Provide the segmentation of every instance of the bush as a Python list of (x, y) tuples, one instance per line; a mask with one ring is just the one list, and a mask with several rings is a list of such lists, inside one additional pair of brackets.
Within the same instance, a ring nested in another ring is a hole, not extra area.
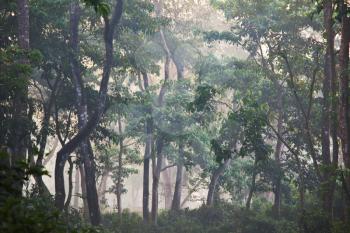
[(29, 233), (72, 233), (88, 233), (101, 232), (101, 230), (90, 226), (90, 225), (83, 221), (77, 213), (73, 211), (68, 212), (60, 212), (54, 208), (54, 204), (51, 199), (35, 197), (36, 198), (13, 198), (9, 197), (0, 207), (0, 232), (5, 233), (16, 233), (20, 232)]
[(143, 220), (138, 214), (134, 213), (130, 213), (130, 212), (126, 210), (125, 209), (120, 217), (117, 213), (108, 213), (103, 215), (102, 218), (102, 226), (108, 231), (115, 233), (137, 233), (150, 232), (150, 226), (147, 225), (143, 223)]

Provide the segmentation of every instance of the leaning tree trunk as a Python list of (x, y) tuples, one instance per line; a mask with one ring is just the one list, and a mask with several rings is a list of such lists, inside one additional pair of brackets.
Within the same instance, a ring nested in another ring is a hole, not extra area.
[[(44, 166), (44, 156), (47, 143), (47, 141), (49, 134), (49, 127), (51, 115), (51, 112), (55, 101), (56, 95), (59, 89), (59, 86), (61, 82), (59, 78), (58, 77), (53, 86), (49, 100), (47, 104), (43, 103), (44, 114), (42, 126), (40, 133), (39, 151), (37, 160), (35, 165), (39, 167)], [(39, 189), (39, 194), (48, 196), (51, 194), (50, 193), (47, 187), (43, 181), (42, 177), (43, 176), (39, 175), (34, 176), (34, 177)]]
[[(79, 66), (78, 55), (79, 49), (78, 45), (79, 41), (79, 31), (80, 9), (78, 2), (74, 1), (71, 5), (70, 28), (70, 44), (72, 51), (71, 59), (72, 81), (73, 81), (76, 93), (76, 104), (78, 111), (78, 126), (80, 130), (87, 124), (88, 120), (87, 100), (86, 97), (80, 70)], [(81, 157), (84, 166), (86, 187), (87, 193), (87, 201), (89, 208), (89, 214), (90, 220), (93, 225), (98, 225), (100, 222), (100, 212), (95, 177), (94, 157), (92, 148), (89, 140), (90, 139), (86, 138), (80, 143)]]
[[(87, 189), (91, 192), (91, 198), (88, 198), (88, 202), (91, 202), (92, 213), (96, 210), (95, 214), (91, 215), (93, 224), (98, 224), (99, 220), (99, 214), (97, 214), (98, 206), (98, 201), (94, 173), (94, 169), (92, 151), (88, 137), (98, 124), (105, 110), (108, 86), (111, 70), (114, 64), (113, 53), (113, 41), (115, 29), (119, 23), (123, 10), (123, 0), (118, 0), (113, 12), (111, 20), (107, 16), (103, 16), (105, 25), (104, 31), (105, 53), (105, 58), (98, 98), (95, 111), (86, 123), (80, 128), (78, 132), (69, 142), (65, 144), (57, 154), (55, 169), (55, 204), (58, 209), (63, 209), (65, 197), (64, 174), (64, 165), (69, 155), (80, 145), (82, 149), (87, 148), (88, 155), (84, 153), (87, 151), (81, 152), (85, 155), (83, 157), (84, 167), (87, 175), (86, 180)], [(71, 38), (72, 43), (76, 38)], [(72, 17), (76, 17), (73, 13)], [(78, 32), (76, 28), (74, 32)], [(74, 36), (73, 32), (70, 36)], [(74, 72), (73, 75), (77, 76)]]
[(69, 158), (68, 161), (69, 165), (68, 176), (68, 194), (66, 202), (64, 207), (67, 212), (69, 209), (70, 203), (72, 198), (73, 186), (73, 172), (74, 164), (71, 158)]
[(231, 162), (231, 158), (227, 158), (229, 159), (224, 160), (224, 162), (220, 164), (218, 168), (214, 171), (210, 181), (208, 189), (207, 202), (206, 201), (207, 206), (212, 206), (214, 201), (214, 195), (217, 184), (217, 182), (220, 177), (224, 172)]

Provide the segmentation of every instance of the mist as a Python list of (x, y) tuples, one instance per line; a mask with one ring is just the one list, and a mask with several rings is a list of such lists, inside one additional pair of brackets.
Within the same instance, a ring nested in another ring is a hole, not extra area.
[(350, 233), (350, 88), (349, 84), (350, 2), (324, 0), (100, 0), (0, 0), (0, 233), (81, 233), (86, 232), (119, 233)]

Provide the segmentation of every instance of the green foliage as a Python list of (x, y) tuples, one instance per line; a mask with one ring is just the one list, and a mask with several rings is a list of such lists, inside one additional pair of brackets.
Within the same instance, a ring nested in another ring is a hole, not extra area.
[(24, 162), (19, 163), (10, 167), (3, 163), (8, 155), (1, 152), (0, 159), (1, 163), (0, 170), (0, 232), (9, 233), (25, 232), (28, 233), (45, 233), (49, 232), (56, 233), (93, 233), (102, 232), (98, 229), (93, 228), (84, 222), (81, 218), (73, 209), (68, 212), (59, 212), (54, 206), (53, 200), (51, 196), (41, 197), (33, 193), (29, 193), (27, 197), (21, 195), (16, 189), (16, 185), (28, 181), (30, 176), (48, 175), (47, 171), (44, 171), (42, 167), (33, 167)]
[(102, 222), (103, 227), (110, 232), (117, 233), (134, 233), (151, 232), (152, 227), (149, 225), (144, 223), (142, 219), (139, 215), (135, 213), (131, 213), (126, 209), (121, 213), (123, 214), (119, 215), (115, 213), (107, 213), (103, 215)]
[(192, 112), (199, 111), (204, 111), (209, 112), (214, 110), (213, 104), (209, 102), (215, 97), (216, 93), (217, 95), (217, 90), (213, 87), (206, 84), (202, 84), (204, 85), (199, 85), (196, 90), (196, 94), (193, 102), (191, 102), (188, 106), (188, 110)]
[(271, 146), (268, 145), (264, 140), (264, 135), (266, 135), (267, 121), (267, 117), (266, 113), (268, 108), (266, 104), (260, 104), (253, 100), (252, 99), (244, 98), (242, 107), (236, 112), (231, 113), (229, 116), (229, 120), (238, 121), (243, 129), (242, 134), (243, 134), (243, 138), (241, 142), (242, 146), (239, 153), (241, 157), (254, 153), (254, 154), (258, 161), (265, 160), (267, 159), (272, 150)]
[(216, 161), (217, 163), (221, 163), (224, 160), (230, 159), (232, 152), (229, 148), (223, 148), (223, 147), (217, 140), (213, 139), (211, 141), (211, 147), (214, 152), (216, 157)]
[(257, 210), (247, 211), (228, 204), (222, 204), (214, 208), (210, 208), (203, 206), (194, 210), (190, 210), (186, 209), (176, 213), (172, 212), (162, 212), (159, 217), (158, 226), (153, 226), (145, 225), (142, 220), (138, 215), (125, 212), (119, 217), (114, 214), (108, 214), (104, 216), (103, 225), (112, 232), (129, 233), (162, 233), (166, 232), (171, 233), (183, 232), (190, 233), (272, 233), (297, 233), (297, 227), (295, 222), (285, 219), (278, 221), (271, 217), (266, 216), (263, 210), (255, 211)]
[(111, 10), (109, 4), (103, 0), (83, 0), (84, 3), (89, 7), (93, 7), (96, 13), (100, 14), (102, 16), (107, 17)]
[[(18, 190), (18, 185), (28, 181), (31, 176), (41, 176), (48, 175), (48, 173), (43, 166), (32, 166), (27, 163), (23, 161), (20, 161), (14, 164), (10, 168), (8, 161), (10, 160), (11, 156), (4, 151), (0, 151), (0, 206), (4, 202), (6, 202), (8, 198), (13, 196), (17, 197), (21, 196), (20, 190)], [(9, 201), (14, 202), (21, 200), (14, 199)]]
[(63, 213), (54, 208), (53, 200), (36, 197), (32, 198), (19, 198), (9, 197), (0, 207), (0, 231), (5, 233), (15, 233), (19, 232), (34, 233), (45, 233), (49, 232), (56, 233), (91, 233), (106, 232), (98, 228), (94, 228), (85, 223), (73, 210), (71, 213)]

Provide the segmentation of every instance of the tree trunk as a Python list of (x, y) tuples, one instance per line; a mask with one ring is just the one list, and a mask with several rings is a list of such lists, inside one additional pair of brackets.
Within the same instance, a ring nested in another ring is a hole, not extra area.
[(302, 165), (297, 152), (293, 150), (293, 149), (283, 138), (281, 134), (277, 131), (270, 125), (271, 128), (274, 132), (279, 140), (286, 146), (289, 151), (294, 156), (297, 166), (299, 178), (298, 176), (298, 182), (299, 188), (298, 186), (299, 196), (299, 218), (298, 222), (299, 226), (299, 231), (300, 233), (305, 232), (309, 232), (306, 230), (304, 231), (305, 226), (304, 222), (305, 208), (304, 202), (305, 190), (304, 174), (303, 170)]
[[(14, 126), (11, 133), (10, 146), (10, 166), (15, 165), (22, 161), (25, 161), (26, 157), (27, 149), (27, 141), (29, 134), (26, 124), (22, 122), (26, 122), (29, 120), (27, 112), (28, 104), (28, 85), (29, 79), (28, 74), (22, 74), (20, 76), (25, 84), (24, 87), (16, 91), (14, 98), (13, 107), (13, 119), (17, 122)], [(28, 0), (17, 0), (18, 22), (18, 42), (19, 48), (25, 52), (29, 52), (30, 47), (29, 32), (29, 5)], [(21, 196), (23, 187), (23, 180), (21, 179), (16, 181), (13, 186), (16, 191), (15, 195)], [(24, 65), (30, 65), (27, 57), (23, 56), (20, 62)], [(23, 176), (23, 174), (19, 174), (19, 176)]]
[[(282, 174), (280, 163), (280, 159), (282, 148), (282, 142), (281, 140), (277, 138), (277, 142), (276, 144), (274, 156), (276, 164), (279, 170), (279, 172), (274, 185), (274, 194), (275, 194), (273, 207), (273, 211), (274, 215), (278, 218), (280, 217), (281, 197), (281, 184)], [(282, 125), (283, 121), (282, 110), (282, 105), (281, 100), (282, 102), (282, 96), (279, 96), (279, 109), (277, 127), (278, 134), (282, 135)]]
[(177, 211), (180, 210), (182, 189), (183, 178), (184, 154), (184, 145), (181, 139), (181, 141), (179, 144), (179, 156), (178, 160), (177, 169), (176, 179), (174, 193), (172, 204), (172, 209), (173, 211)]
[(72, 160), (70, 157), (68, 160), (69, 165), (68, 176), (69, 176), (68, 179), (68, 186), (69, 184), (68, 192), (67, 201), (66, 199), (65, 207), (64, 207), (66, 211), (68, 211), (70, 204), (72, 196), (73, 186), (72, 177), (74, 165)]
[[(149, 222), (149, 173), (150, 165), (151, 151), (151, 147), (153, 139), (153, 126), (152, 111), (152, 107), (147, 108), (146, 117), (147, 115), (146, 124), (146, 141), (144, 157), (143, 166), (143, 218), (144, 222)], [(145, 73), (142, 73), (145, 91), (147, 92), (149, 97), (149, 82), (147, 73), (143, 72)]]
[[(87, 196), (87, 200), (89, 208), (89, 214), (90, 220), (92, 225), (99, 225), (100, 223), (101, 218), (100, 213), (99, 202), (96, 185), (95, 168), (94, 161), (93, 152), (90, 141), (86, 139), (86, 143), (81, 143), (85, 145), (82, 145), (84, 153), (83, 159), (85, 172), (86, 184)], [(85, 146), (87, 150), (85, 152)]]
[[(158, 204), (158, 197), (159, 179), (161, 170), (162, 162), (162, 151), (164, 143), (164, 136), (162, 132), (158, 132), (158, 137), (156, 142), (157, 152), (157, 158), (153, 160), (153, 164), (154, 168), (153, 170), (152, 199), (152, 207), (151, 211), (152, 223), (157, 226)], [(159, 107), (163, 106), (164, 102), (164, 98), (166, 91), (167, 84), (169, 79), (170, 70), (169, 70), (171, 55), (170, 57), (170, 52), (167, 45), (162, 29), (160, 31), (162, 46), (166, 54), (166, 59), (164, 65), (164, 81), (161, 87), (158, 97), (158, 105)]]
[(73, 204), (74, 208), (78, 209), (79, 207), (79, 199), (78, 195), (79, 191), (79, 186), (80, 182), (79, 177), (80, 179), (79, 172), (79, 168), (78, 168), (76, 169), (75, 170), (75, 176), (74, 193)]
[[(322, 131), (322, 162), (326, 169), (324, 169), (321, 186), (323, 206), (324, 211), (328, 214), (330, 219), (332, 217), (333, 197), (334, 191), (332, 168), (330, 149), (330, 126), (332, 126), (333, 150), (333, 156), (337, 158), (338, 151), (337, 132), (336, 96), (335, 68), (334, 51), (334, 40), (333, 21), (332, 17), (333, 13), (333, 5), (331, 0), (326, 0), (324, 3), (324, 20), (326, 39), (327, 44), (326, 47), (323, 88)], [(330, 229), (326, 230), (330, 232)]]
[(107, 182), (109, 175), (110, 171), (107, 169), (103, 171), (101, 179), (101, 182), (98, 189), (98, 193), (100, 206), (102, 206), (104, 203), (105, 199), (105, 195), (107, 186)]
[(152, 224), (157, 225), (158, 205), (158, 196), (159, 198), (158, 191), (159, 185), (160, 171), (161, 173), (163, 154), (162, 156), (163, 150), (164, 140), (162, 135), (159, 135), (156, 146), (157, 154), (155, 166), (155, 168), (153, 172), (152, 194)]
[[(348, 6), (344, 0), (341, 3), (341, 40), (339, 57), (340, 73), (339, 71), (340, 85), (340, 131), (341, 147), (345, 168), (350, 169), (350, 135), (349, 98), (349, 76), (348, 72), (349, 66), (349, 51), (350, 33), (349, 29), (350, 25), (350, 20), (347, 16), (346, 12)], [(345, 219), (348, 223), (350, 220), (348, 218), (350, 215), (350, 201), (346, 196), (345, 199), (346, 206), (345, 214)], [(345, 185), (350, 188), (350, 176), (345, 176)]]
[(118, 164), (118, 170), (117, 189), (117, 205), (118, 213), (121, 218), (122, 214), (122, 198), (121, 200), (123, 186), (122, 182), (123, 166), (123, 159), (122, 159), (124, 148), (123, 142), (124, 140), (122, 134), (123, 134), (121, 122), (121, 120), (119, 117), (118, 121), (118, 125), (120, 137), (119, 147)]
[(87, 198), (86, 183), (84, 167), (82, 163), (79, 165), (79, 169), (81, 180), (80, 184), (81, 186), (81, 191), (82, 189), (81, 195), (83, 202), (83, 206), (82, 211), (83, 209), (83, 215), (86, 220), (90, 219), (89, 218), (89, 212)]
[[(172, 203), (172, 192), (171, 169), (167, 169), (161, 172), (163, 182), (164, 190), (165, 208), (166, 209), (171, 209)], [(163, 166), (165, 167), (168, 165), (166, 159), (163, 159)]]
[[(113, 39), (116, 26), (119, 24), (123, 9), (123, 0), (118, 0), (113, 12), (111, 20), (104, 16), (105, 28), (104, 32), (105, 52), (105, 59), (99, 93), (95, 111), (89, 120), (80, 128), (78, 132), (69, 142), (65, 144), (57, 154), (55, 170), (55, 204), (57, 208), (62, 209), (64, 205), (65, 196), (64, 177), (63, 171), (65, 163), (69, 155), (80, 145), (82, 149), (87, 148), (85, 152), (87, 151), (89, 156), (84, 156), (83, 158), (85, 170), (87, 175), (86, 180), (87, 187), (91, 195), (88, 199), (88, 202), (94, 206), (91, 206), (90, 216), (93, 224), (96, 224), (99, 220), (99, 216), (97, 192), (94, 178), (94, 171), (92, 151), (90, 143), (87, 138), (98, 124), (105, 109), (108, 85), (111, 69), (114, 64), (113, 53)], [(78, 60), (74, 57), (77, 51), (78, 42), (77, 44), (79, 18), (77, 18), (78, 8), (78, 4), (72, 4), (71, 25), (71, 36), (70, 41), (73, 52), (72, 66)], [(76, 77), (80, 77), (80, 73), (74, 73), (78, 70), (72, 67), (72, 75)], [(82, 153), (86, 155), (83, 151)]]
[[(39, 151), (37, 160), (35, 165), (39, 167), (44, 166), (44, 158), (47, 141), (49, 134), (49, 127), (51, 115), (51, 113), (55, 100), (57, 92), (59, 88), (60, 80), (59, 81), (58, 77), (53, 86), (51, 95), (47, 104), (43, 103), (44, 115), (41, 131), (40, 129), (40, 136)], [(34, 176), (36, 182), (38, 186), (40, 195), (45, 195), (49, 197), (50, 193), (47, 187), (43, 181), (42, 176), (40, 175), (38, 176)]]
[[(150, 152), (145, 152), (145, 155), (143, 163), (143, 187), (143, 218), (144, 222), (149, 222), (149, 178), (150, 158)], [(148, 137), (146, 144), (146, 151), (150, 151), (151, 143), (148, 142), (152, 140), (149, 138)]]
[(225, 160), (224, 163), (221, 163), (218, 168), (214, 171), (212, 176), (211, 179), (208, 189), (207, 202), (207, 206), (212, 206), (214, 201), (214, 194), (217, 184), (217, 182), (220, 177), (231, 162), (231, 158), (229, 158)]
[(169, 71), (171, 59), (171, 54), (169, 49), (162, 29), (161, 28), (160, 33), (162, 46), (165, 53), (166, 54), (164, 66), (164, 81), (161, 87), (158, 98), (158, 105), (161, 106), (163, 105), (164, 97), (166, 91), (167, 83), (169, 79), (170, 75), (170, 69)]
[[(88, 118), (87, 101), (80, 69), (79, 66), (78, 55), (79, 49), (78, 45), (79, 39), (79, 30), (80, 10), (79, 3), (75, 1), (71, 3), (70, 20), (70, 43), (72, 50), (71, 64), (72, 76), (73, 81), (76, 93), (76, 103), (78, 111), (78, 125), (80, 131), (88, 122)], [(92, 225), (98, 225), (100, 222), (100, 213), (98, 197), (95, 178), (95, 174), (94, 157), (92, 148), (88, 137), (82, 141), (80, 146), (81, 152), (81, 158), (84, 165), (86, 188), (87, 200), (89, 208), (89, 215)]]
[[(176, 211), (180, 210), (181, 206), (181, 200), (183, 177), (184, 157), (184, 144), (183, 140), (180, 139), (179, 146), (179, 156), (177, 164), (177, 170), (175, 186), (173, 199), (172, 204), (172, 211)], [(172, 59), (176, 67), (177, 73), (177, 81), (181, 82), (184, 78), (184, 66), (181, 58), (179, 57), (175, 54), (173, 54)], [(179, 127), (183, 132), (183, 127), (182, 122)]]
[(55, 140), (53, 144), (53, 146), (50, 152), (43, 161), (43, 166), (46, 166), (48, 163), (56, 154), (55, 152), (57, 148), (59, 140), (56, 137)]
[(256, 177), (257, 175), (256, 168), (257, 170), (256, 166), (257, 162), (255, 161), (253, 170), (252, 181), (249, 191), (249, 192), (246, 203), (246, 209), (250, 210), (252, 198), (256, 188)]

